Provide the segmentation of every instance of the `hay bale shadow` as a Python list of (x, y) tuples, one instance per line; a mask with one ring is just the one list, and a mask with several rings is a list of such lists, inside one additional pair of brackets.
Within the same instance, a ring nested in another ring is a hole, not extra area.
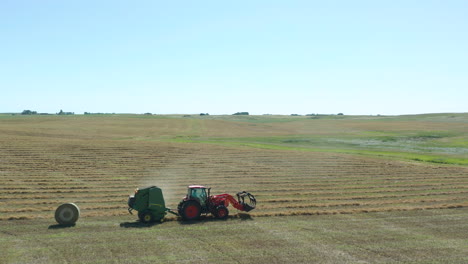
[(53, 224), (55, 225), (51, 225), (47, 228), (50, 229), (58, 229), (69, 228), (74, 227), (77, 225), (75, 224), (66, 225), (58, 224)]

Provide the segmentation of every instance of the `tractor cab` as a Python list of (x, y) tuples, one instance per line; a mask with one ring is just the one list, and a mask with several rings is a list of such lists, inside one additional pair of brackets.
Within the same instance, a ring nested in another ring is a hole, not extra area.
[(198, 185), (190, 185), (192, 186), (188, 186), (187, 199), (193, 199), (198, 201), (202, 207), (204, 207), (208, 198), (210, 195), (210, 189), (212, 188), (208, 188), (204, 186)]

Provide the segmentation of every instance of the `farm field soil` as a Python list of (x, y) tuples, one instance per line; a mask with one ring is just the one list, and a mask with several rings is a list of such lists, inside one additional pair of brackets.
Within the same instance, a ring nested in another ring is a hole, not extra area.
[(0, 263), (468, 263), (468, 242), (466, 238), (468, 209), (425, 210), (405, 212), (390, 212), (359, 214), (270, 217), (251, 217), (222, 220), (210, 220), (188, 223), (173, 221), (152, 225), (146, 225), (134, 222), (131, 216), (107, 217), (87, 217), (79, 220), (74, 227), (60, 228), (50, 219), (0, 221), (0, 247), (2, 251)]
[[(297, 233), (286, 245), (287, 250), (297, 253), (296, 262), (307, 262), (300, 256), (312, 256), (307, 253), (294, 251), (293, 241), (313, 240), (318, 237), (299, 234), (308, 221), (328, 221), (330, 230), (348, 226), (355, 220), (361, 228), (368, 228), (356, 244), (389, 243), (394, 250), (387, 259), (383, 249), (370, 247), (362, 249), (362, 255), (370, 254), (376, 261), (362, 257), (355, 247), (348, 248), (337, 239), (328, 242), (339, 248), (337, 257), (323, 261), (330, 263), (337, 259), (343, 262), (381, 262), (427, 260), (424, 256), (396, 245), (405, 239), (412, 242), (406, 246), (425, 253), (438, 248), (450, 248), (454, 253), (453, 258), (441, 253), (442, 258), (462, 263), (462, 246), (466, 246), (466, 238), (448, 236), (446, 241), (443, 234), (467, 234), (466, 225), (453, 222), (459, 233), (449, 226), (435, 227), (451, 220), (451, 213), (466, 221), (468, 202), (468, 175), (467, 156), (468, 114), (389, 118), (318, 119), (271, 117), (212, 117), (208, 119), (158, 116), (149, 117), (143, 116), (0, 116), (0, 225), (10, 231), (0, 232), (2, 239), (15, 239), (13, 235), (22, 230), (30, 230), (30, 241), (25, 231), (17, 242), (22, 244), (25, 250), (34, 244), (33, 236), (58, 236), (58, 243), (62, 243), (72, 234), (82, 238), (90, 234), (93, 225), (102, 226), (103, 233), (95, 239), (97, 244), (115, 240), (106, 226), (114, 228), (115, 220), (133, 222), (137, 217), (128, 215), (126, 200), (136, 187), (155, 185), (161, 187), (168, 207), (175, 208), (191, 183), (211, 186), (213, 194), (249, 191), (257, 197), (258, 207), (242, 218), (252, 217), (256, 221), (243, 221), (236, 210), (229, 206), (231, 218), (226, 222), (210, 221), (206, 224), (182, 225), (171, 215), (167, 223), (149, 228), (127, 228), (138, 234), (170, 231), (180, 228), (209, 234), (198, 242), (205, 245), (215, 237), (217, 241), (230, 239), (224, 232), (232, 229), (237, 236), (255, 233), (241, 227), (252, 225), (253, 231), (260, 221), (265, 226), (264, 243), (254, 242), (265, 248), (267, 255), (279, 248), (275, 241), (276, 235), (268, 236), (267, 229), (280, 231), (285, 225), (287, 232)], [(73, 228), (33, 232), (33, 226), (50, 224), (57, 206), (66, 202), (75, 202), (81, 210), (80, 224)], [(359, 220), (375, 217), (410, 219), (414, 226), (395, 228), (398, 232), (414, 228), (421, 239), (426, 238), (434, 243), (418, 243), (409, 237), (389, 238), (381, 230), (384, 222), (375, 226)], [(172, 256), (168, 261), (187, 260), (168, 252), (178, 247), (174, 244), (153, 256), (140, 260), (149, 262), (158, 256)], [(20, 247), (8, 247), (7, 263), (24, 254)], [(236, 262), (229, 247), (218, 248), (220, 261), (207, 260), (222, 263), (222, 254), (230, 256), (225, 262)], [(119, 256), (123, 243), (109, 245), (107, 257)], [(43, 252), (45, 264), (53, 253), (40, 246), (35, 253)], [(359, 258), (348, 258), (339, 252), (355, 251)], [(189, 243), (190, 238), (179, 232), (179, 243)], [(105, 263), (105, 255), (96, 254), (95, 259)], [(239, 260), (258, 262), (253, 255)], [(71, 252), (61, 248), (69, 254), (79, 255), (82, 249)], [(439, 232), (434, 238), (430, 232), (435, 228)], [(133, 232), (117, 229), (127, 236)], [(356, 231), (342, 236), (361, 235)], [(436, 222), (431, 222), (432, 211), (436, 216)], [(90, 249), (82, 242), (83, 250)], [(263, 256), (260, 247), (256, 254)], [(54, 258), (52, 262), (66, 262)], [(370, 155), (376, 151), (383, 155)], [(422, 157), (429, 155), (426, 163)]]
[(83, 217), (126, 215), (126, 200), (136, 187), (155, 185), (162, 187), (167, 206), (176, 207), (189, 184), (200, 184), (209, 185), (214, 193), (234, 193), (244, 190), (253, 193), (259, 201), (258, 209), (250, 213), (255, 216), (326, 214), (447, 208), (468, 207), (468, 168), (460, 167), (428, 165), (334, 153), (326, 153), (268, 150), (234, 146), (220, 146), (207, 144), (100, 140), (52, 139), (2, 142), (0, 173), (0, 220), (49, 218), (52, 211), (61, 203), (74, 202), (81, 208)]
[(28, 146), (18, 147), (8, 141), (3, 144), (2, 167), (0, 202), (0, 220), (47, 218), (57, 205), (66, 202), (74, 202), (80, 206), (83, 216), (126, 215), (126, 200), (136, 187), (155, 185), (162, 187), (167, 206), (175, 207), (189, 184), (204, 184), (212, 187), (214, 193), (234, 193), (244, 190), (254, 193), (259, 201), (259, 208), (250, 213), (255, 216), (347, 213), (464, 207), (468, 206), (468, 187), (467, 168), (431, 166), (329, 153), (310, 153), (215, 146), (199, 144), (130, 142), (118, 142), (108, 141), (94, 142), (67, 140), (62, 141), (55, 140), (51, 142), (28, 142)]

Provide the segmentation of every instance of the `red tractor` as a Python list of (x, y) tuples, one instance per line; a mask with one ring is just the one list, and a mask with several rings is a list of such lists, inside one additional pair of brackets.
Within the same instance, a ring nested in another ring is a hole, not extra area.
[(199, 218), (201, 214), (206, 214), (210, 213), (216, 217), (222, 219), (226, 219), (229, 213), (228, 206), (230, 204), (238, 210), (247, 212), (255, 208), (256, 204), (256, 200), (253, 195), (244, 191), (237, 193), (237, 201), (233, 196), (228, 194), (210, 195), (210, 188), (198, 185), (193, 185), (188, 187), (188, 192), (185, 198), (178, 204), (178, 214), (185, 220), (195, 220)]

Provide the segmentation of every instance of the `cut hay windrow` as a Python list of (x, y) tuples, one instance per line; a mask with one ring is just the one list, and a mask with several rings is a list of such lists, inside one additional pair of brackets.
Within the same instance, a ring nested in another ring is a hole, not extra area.
[[(162, 186), (167, 206), (175, 208), (185, 192), (187, 185), (194, 184), (206, 185), (224, 193), (235, 193), (242, 190), (249, 191), (257, 197), (257, 209), (249, 213), (252, 217), (289, 215), (340, 214), (373, 212), (397, 210), (416, 210), (465, 207), (468, 199), (468, 167), (433, 165), (338, 153), (254, 148), (247, 145), (183, 142), (176, 139), (192, 136), (181, 123), (185, 120), (143, 120), (119, 117), (99, 120), (88, 117), (56, 120), (50, 116), (36, 119), (20, 119), (2, 122), (0, 128), (0, 220), (49, 218), (54, 209), (61, 203), (74, 202), (83, 210), (83, 217), (98, 216), (126, 215), (126, 199), (136, 188), (151, 185)], [(298, 123), (261, 125), (252, 131), (250, 124), (224, 122), (225, 127), (216, 127), (217, 122), (213, 120), (200, 136), (209, 139), (225, 138), (259, 137), (260, 142), (265, 132), (280, 136), (297, 136), (297, 130), (314, 131), (322, 136), (328, 133), (337, 134), (336, 127), (328, 127), (324, 132), (308, 124), (304, 127)], [(234, 210), (230, 213), (235, 217), (238, 213)], [(457, 127), (461, 132), (464, 127)]]

